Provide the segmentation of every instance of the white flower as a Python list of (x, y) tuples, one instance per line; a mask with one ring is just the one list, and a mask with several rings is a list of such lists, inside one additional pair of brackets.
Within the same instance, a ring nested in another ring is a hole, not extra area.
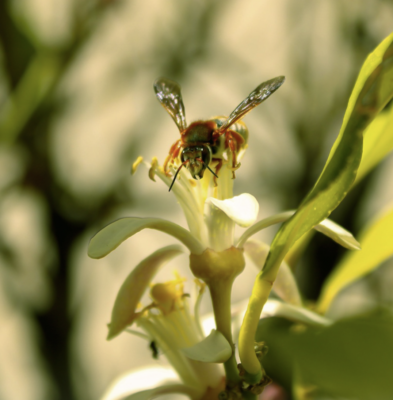
[[(217, 330), (206, 338), (200, 329), (197, 306), (194, 313), (189, 312), (187, 299), (182, 295), (176, 295), (175, 285), (181, 285), (180, 281), (155, 286), (168, 295), (168, 309), (156, 298), (152, 304), (136, 312), (140, 299), (159, 267), (182, 250), (175, 245), (157, 251), (145, 259), (130, 273), (119, 292), (113, 311), (108, 337), (113, 338), (134, 322), (160, 347), (176, 371), (181, 383), (140, 392), (136, 398), (147, 399), (169, 391), (185, 393), (192, 399), (207, 399), (211, 392), (224, 390), (223, 376), (211, 362), (224, 363), (227, 384), (235, 390), (242, 390), (232, 339), (230, 298), (233, 281), (243, 270), (245, 265), (244, 251), (258, 268), (262, 269), (269, 251), (269, 246), (249, 238), (257, 232), (273, 224), (284, 222), (292, 216), (295, 211), (288, 211), (265, 219), (255, 223), (259, 209), (258, 201), (250, 194), (233, 195), (233, 177), (230, 159), (225, 161), (216, 178), (206, 171), (202, 180), (194, 180), (186, 168), (179, 169), (177, 178), (172, 187), (173, 177), (166, 174), (155, 158), (149, 166), (149, 176), (153, 181), (156, 175), (172, 190), (185, 214), (188, 226), (188, 230), (170, 221), (157, 218), (141, 218), (131, 217), (119, 219), (105, 227), (92, 238), (89, 247), (89, 255), (93, 258), (100, 258), (112, 251), (126, 239), (143, 229), (155, 229), (171, 235), (180, 241), (190, 251), (190, 267), (194, 275), (206, 283), (211, 295)], [(283, 262), (273, 288), (284, 302), (269, 302), (265, 311), (312, 324), (325, 325), (329, 322), (304, 309), (298, 289), (290, 268)], [(358, 244), (351, 234), (332, 222), (327, 220), (314, 227), (347, 248), (358, 248)], [(246, 386), (255, 393), (270, 381), (259, 377), (255, 384)], [(235, 240), (235, 225), (248, 228), (239, 238)], [(133, 173), (143, 160), (139, 157), (133, 166)], [(179, 166), (171, 165), (170, 170), (174, 176)], [(196, 368), (202, 362), (207, 363), (200, 369)], [(207, 378), (201, 371), (210, 371)], [(187, 329), (181, 320), (189, 322)], [(162, 290), (172, 286), (172, 290)], [(174, 326), (183, 328), (176, 330)], [(132, 395), (126, 399), (133, 399)]]

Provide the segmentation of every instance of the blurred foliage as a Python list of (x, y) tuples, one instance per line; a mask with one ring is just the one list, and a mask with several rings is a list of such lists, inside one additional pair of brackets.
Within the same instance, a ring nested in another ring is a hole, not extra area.
[[(297, 326), (279, 318), (267, 318), (260, 321), (256, 338), (266, 340), (269, 344), (269, 352), (266, 358), (266, 368), (281, 377), (283, 383), (290, 391), (290, 381), (295, 376), (299, 387), (294, 390), (298, 392), (298, 398), (320, 398), (324, 396), (340, 396), (362, 400), (377, 399), (386, 400), (390, 399), (393, 387), (390, 377), (390, 361), (393, 355), (393, 321), (391, 313), (381, 310), (372, 314), (355, 317), (339, 321), (330, 327), (322, 329)], [(309, 392), (308, 397), (304, 395), (305, 390)]]
[[(101, 353), (107, 318), (99, 301), (118, 271), (127, 271), (127, 262), (112, 258), (114, 274), (106, 277), (97, 266), (91, 267), (85, 256), (88, 237), (101, 226), (115, 218), (122, 209), (144, 214), (159, 196), (163, 212), (171, 212), (175, 205), (163, 196), (162, 188), (141, 183), (138, 176), (131, 181), (127, 171), (138, 154), (163, 158), (178, 133), (155, 100), (151, 84), (157, 76), (167, 76), (181, 82), (188, 114), (204, 117), (231, 110), (259, 82), (281, 74), (288, 77), (282, 95), (245, 119), (251, 131), (249, 155), (238, 175), (238, 185), (259, 197), (265, 213), (296, 207), (317, 179), (338, 132), (348, 97), (360, 67), (366, 56), (390, 31), (393, 20), (393, 6), (389, 1), (339, 2), (284, 1), (269, 5), (255, 0), (248, 3), (221, 0), (193, 2), (153, 1), (149, 4), (128, 0), (91, 0), (82, 2), (61, 0), (5, 0), (0, 2), (0, 310), (2, 317), (0, 371), (0, 400), (95, 399), (120, 370), (141, 363), (136, 351), (129, 358), (121, 348), (124, 342)], [(311, 240), (309, 249), (296, 264), (298, 279), (308, 300), (316, 300), (324, 280), (341, 254), (341, 249), (317, 234)], [(384, 173), (383, 167), (366, 175), (331, 218), (356, 234), (365, 217), (379, 207), (370, 200), (370, 192), (380, 198), (389, 198), (388, 189), (378, 178)], [(390, 299), (381, 295), (381, 282), (388, 281), (387, 268), (364, 280), (370, 297), (383, 305)], [(365, 168), (364, 175), (392, 147), (390, 142), (373, 148), (375, 161)], [(391, 111), (381, 114), (381, 138), (376, 143), (383, 144), (383, 126), (389, 127)], [(314, 340), (315, 334), (311, 332), (299, 337), (299, 341)], [(134, 245), (132, 256), (138, 258), (143, 246)], [(146, 247), (156, 245), (152, 239)]]

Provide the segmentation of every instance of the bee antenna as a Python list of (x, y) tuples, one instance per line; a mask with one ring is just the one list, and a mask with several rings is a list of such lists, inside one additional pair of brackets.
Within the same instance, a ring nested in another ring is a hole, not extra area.
[(217, 178), (218, 178), (217, 174), (207, 165), (205, 164), (208, 170)]
[(169, 188), (169, 192), (170, 192), (176, 180), (177, 176), (179, 173), (181, 169), (188, 161), (188, 160), (184, 162), (180, 165), (175, 174), (171, 184)]

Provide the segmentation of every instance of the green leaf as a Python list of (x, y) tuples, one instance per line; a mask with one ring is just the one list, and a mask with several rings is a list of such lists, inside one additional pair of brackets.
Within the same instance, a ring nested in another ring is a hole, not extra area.
[(338, 292), (348, 285), (376, 268), (385, 260), (393, 255), (393, 208), (381, 216), (375, 221), (361, 234), (360, 239), (362, 250), (358, 252), (347, 253), (343, 259), (331, 274), (324, 284), (317, 306), (319, 312), (324, 313), (328, 308)]
[(88, 255), (92, 258), (98, 259), (104, 257), (119, 246), (123, 241), (144, 229), (155, 229), (171, 235), (188, 247), (191, 253), (200, 254), (204, 251), (205, 247), (187, 230), (172, 222), (157, 218), (146, 218), (129, 217), (116, 220), (99, 231), (90, 241), (88, 249)]
[(368, 127), (364, 134), (364, 142), (362, 160), (358, 172), (355, 183), (357, 183), (374, 167), (387, 155), (393, 150), (393, 107), (390, 107), (390, 109), (380, 113)]
[(137, 265), (134, 269), (127, 277), (120, 289), (116, 298), (112, 312), (111, 321), (109, 325), (108, 340), (112, 339), (124, 330), (127, 326), (131, 325), (139, 314), (135, 311), (146, 289), (159, 268), (176, 256), (182, 253), (182, 247), (173, 245), (168, 246), (156, 251)]
[(295, 242), (319, 223), (328, 217), (343, 199), (353, 184), (361, 160), (363, 145), (363, 132), (371, 122), (393, 96), (393, 34), (391, 34), (368, 56), (360, 72), (350, 98), (339, 135), (333, 146), (324, 168), (314, 187), (302, 202), (294, 215), (284, 223), (276, 235), (271, 245), (271, 249), (264, 268), (257, 277), (239, 336), (239, 353), (243, 366), (247, 372), (255, 374), (259, 370), (258, 361), (253, 353), (252, 342), (257, 326), (257, 321), (268, 296), (271, 286), (275, 279), (280, 265), (286, 254)]
[[(268, 318), (260, 322), (255, 340), (264, 340), (269, 348), (269, 352), (266, 357), (267, 373), (271, 364), (276, 369), (276, 373), (280, 373), (282, 369), (286, 370), (286, 380), (289, 380), (288, 375), (292, 375), (291, 367), (293, 362), (304, 382), (310, 385), (314, 385), (319, 389), (334, 396), (360, 400), (391, 400), (393, 391), (393, 381), (391, 377), (391, 368), (393, 357), (393, 318), (391, 314), (383, 313), (342, 320), (327, 328), (294, 329), (278, 318)], [(276, 357), (281, 359), (278, 370)]]
[(285, 223), (274, 238), (266, 265), (260, 276), (268, 274), (274, 276), (282, 260), (289, 249), (299, 238), (317, 224), (327, 218), (343, 199), (353, 183), (361, 161), (363, 142), (363, 132), (373, 119), (393, 96), (393, 34), (391, 34), (367, 58), (361, 70), (350, 98), (339, 135), (332, 149), (323, 171), (314, 187), (301, 204), (292, 218)]
[(231, 346), (224, 336), (218, 331), (213, 329), (209, 335), (203, 340), (192, 347), (184, 348), (181, 350), (184, 355), (193, 360), (209, 363), (223, 363), (229, 359), (232, 354), (232, 350)]

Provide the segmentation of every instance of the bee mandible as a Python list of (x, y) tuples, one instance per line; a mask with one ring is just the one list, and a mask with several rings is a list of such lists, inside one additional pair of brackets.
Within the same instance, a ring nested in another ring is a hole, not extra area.
[[(233, 179), (235, 175), (235, 171), (240, 165), (237, 161), (237, 156), (241, 150), (247, 148), (248, 130), (241, 118), (271, 95), (284, 83), (285, 77), (279, 76), (262, 83), (239, 104), (228, 117), (214, 117), (206, 121), (200, 120), (194, 122), (187, 126), (180, 86), (175, 82), (166, 78), (160, 78), (154, 82), (154, 88), (157, 98), (175, 122), (180, 132), (180, 138), (171, 147), (163, 166), (165, 172), (169, 175), (168, 166), (180, 155), (180, 165), (175, 174), (169, 190), (170, 191), (182, 167), (186, 166), (193, 178), (198, 179), (202, 178), (207, 168), (214, 175), (216, 179), (225, 159), (231, 159)], [(210, 162), (215, 162), (215, 172), (209, 166)]]

